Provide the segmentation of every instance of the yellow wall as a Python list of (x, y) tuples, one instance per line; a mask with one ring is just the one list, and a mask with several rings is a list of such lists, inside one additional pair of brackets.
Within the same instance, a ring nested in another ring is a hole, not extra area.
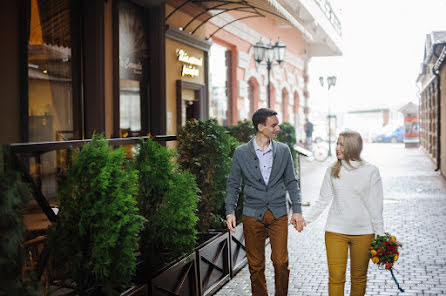
[(199, 76), (195, 77), (181, 76), (181, 71), (184, 64), (177, 60), (177, 55), (176, 53), (177, 49), (183, 49), (191, 56), (204, 59), (204, 55), (203, 51), (191, 47), (172, 40), (166, 39), (166, 97), (167, 127), (167, 134), (177, 134), (177, 114), (176, 110), (177, 106), (176, 87), (176, 81), (179, 80), (187, 81), (204, 84), (205, 82), (204, 63), (203, 61), (203, 66), (196, 66), (199, 70)]

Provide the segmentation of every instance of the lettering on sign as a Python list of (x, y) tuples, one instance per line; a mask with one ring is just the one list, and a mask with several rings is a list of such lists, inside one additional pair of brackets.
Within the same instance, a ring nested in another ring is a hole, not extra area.
[(196, 67), (201, 67), (203, 63), (203, 58), (194, 57), (189, 55), (187, 52), (182, 49), (177, 49), (176, 52), (178, 61), (179, 61), (185, 64), (182, 67), (181, 75), (184, 76), (196, 77), (199, 76), (199, 69)]
[(202, 58), (193, 57), (188, 55), (183, 49), (177, 49), (177, 56), (179, 61), (188, 64), (198, 66), (202, 66)]
[(199, 69), (196, 68), (192, 66), (188, 65), (183, 65), (181, 75), (184, 76), (188, 76), (195, 77), (199, 76)]
[(143, 67), (141, 62), (139, 60), (137, 63), (131, 62), (129, 57), (124, 57), (124, 58), (120, 56), (119, 59), (120, 66), (124, 68), (125, 69), (130, 69), (132, 70), (134, 74), (142, 75), (142, 71)]

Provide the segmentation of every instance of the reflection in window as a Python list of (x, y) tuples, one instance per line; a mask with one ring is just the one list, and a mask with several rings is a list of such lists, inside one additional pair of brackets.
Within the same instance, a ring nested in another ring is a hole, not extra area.
[(29, 138), (31, 142), (41, 141), (64, 140), (71, 139), (73, 132), (72, 82), (71, 47), (71, 16), (70, 1), (53, 1), (31, 0), (30, 31), (28, 46), (29, 108)]
[(209, 53), (209, 72), (210, 100), (209, 98), (210, 107), (209, 114), (211, 118), (216, 118), (219, 125), (227, 126), (228, 116), (228, 107), (227, 84), (228, 77), (227, 76), (228, 71), (227, 67), (226, 54), (227, 49), (224, 47), (217, 44), (212, 44)]
[(141, 116), (140, 99), (140, 95), (139, 82), (132, 80), (120, 79), (120, 128), (123, 133), (121, 136), (125, 137), (130, 136), (129, 133), (136, 132), (141, 130)]
[(147, 65), (148, 52), (146, 32), (144, 26), (143, 9), (127, 1), (119, 1), (119, 54), (120, 96), (120, 136), (123, 137), (141, 135), (142, 123), (142, 114), (141, 102), (147, 99), (147, 90), (142, 88), (148, 84)]
[[(31, 13), (27, 21), (29, 25), (28, 54), (28, 102), (29, 142), (72, 140), (74, 135), (73, 126), (72, 59), (72, 17), (71, 0), (30, 0)], [(39, 158), (29, 158), (29, 165), (30, 174), (41, 187), (42, 192), (51, 204), (57, 203), (57, 178), (65, 167), (67, 156), (65, 152), (60, 151), (44, 153)]]

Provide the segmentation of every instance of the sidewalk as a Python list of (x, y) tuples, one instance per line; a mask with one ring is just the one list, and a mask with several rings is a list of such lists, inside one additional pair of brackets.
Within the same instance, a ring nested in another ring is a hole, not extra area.
[[(385, 230), (395, 235), (403, 244), (400, 253), (400, 259), (396, 264), (396, 276), (405, 293), (399, 293), (388, 271), (378, 270), (375, 264), (369, 264), (367, 295), (442, 295), (446, 293), (446, 229), (443, 224), (446, 219), (446, 181), (435, 169), (431, 161), (419, 149), (405, 149), (402, 144), (365, 144), (363, 158), (379, 167), (383, 180), (385, 201), (384, 206), (384, 214)], [(289, 232), (289, 244), (290, 272), (289, 295), (328, 295), (328, 276), (324, 240), (325, 214), (306, 228), (304, 232), (298, 233), (290, 225)], [(303, 160), (302, 165), (303, 200), (312, 202), (317, 198), (324, 173), (330, 162), (318, 163)], [(219, 296), (250, 295), (249, 268), (245, 267), (215, 295)], [(270, 246), (266, 247), (266, 274), (269, 294), (274, 296), (274, 271), (270, 258)], [(348, 267), (345, 294), (349, 296), (350, 288)], [(303, 212), (307, 211), (309, 207), (304, 207)]]

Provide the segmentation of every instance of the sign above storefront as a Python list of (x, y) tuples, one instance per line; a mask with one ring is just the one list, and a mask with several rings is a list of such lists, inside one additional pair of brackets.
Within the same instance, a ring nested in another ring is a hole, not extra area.
[(178, 61), (184, 63), (182, 67), (181, 75), (184, 76), (196, 77), (199, 76), (199, 72), (200, 70), (196, 67), (201, 67), (203, 63), (203, 58), (194, 57), (189, 55), (187, 52), (182, 49), (177, 49), (176, 52)]

